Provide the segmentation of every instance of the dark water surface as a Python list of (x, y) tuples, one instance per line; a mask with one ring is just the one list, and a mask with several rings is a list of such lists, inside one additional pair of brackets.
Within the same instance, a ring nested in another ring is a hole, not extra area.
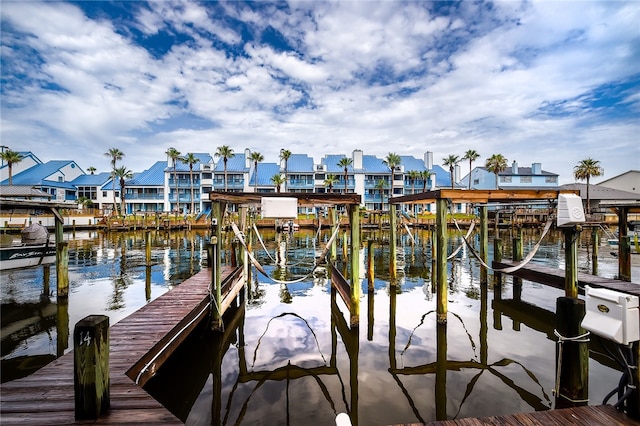
[[(430, 281), (431, 255), (430, 232), (413, 230), (415, 244), (403, 235), (398, 286), (389, 286), (387, 233), (365, 233), (364, 238), (376, 237), (384, 243), (375, 247), (375, 289), (368, 293), (365, 270), (366, 249), (361, 254), (362, 291), (359, 328), (348, 329), (348, 312), (339, 296), (333, 296), (324, 270), (298, 283), (279, 284), (255, 272), (244, 304), (229, 314), (225, 333), (215, 333), (202, 326), (146, 386), (147, 390), (187, 424), (334, 424), (336, 413), (349, 412), (354, 424), (372, 425), (494, 415), (554, 408), (556, 338), (553, 333), (555, 302), (564, 292), (525, 280), (520, 301), (513, 301), (513, 280), (505, 275), (502, 291), (495, 294), (491, 274), (489, 289), (479, 284), (479, 264), (463, 249), (450, 264), (449, 314), (447, 327), (436, 326), (436, 304)], [(80, 233), (64, 235), (70, 242), (70, 293), (68, 303), (60, 303), (55, 296), (55, 268), (51, 268), (48, 290), (44, 285), (43, 267), (0, 273), (2, 304), (2, 382), (18, 377), (71, 349), (70, 331), (76, 322), (89, 314), (108, 314), (112, 325), (200, 270), (205, 262), (206, 232), (153, 233), (153, 266), (145, 267), (144, 233)], [(262, 233), (267, 252), (254, 240), (255, 253), (270, 275), (280, 280), (293, 280), (310, 272), (315, 257), (330, 236), (304, 230), (289, 236), (267, 231)], [(590, 359), (590, 404), (600, 404), (605, 395), (618, 384), (621, 369), (608, 357), (595, 354)], [(564, 269), (564, 252), (561, 233), (550, 233), (533, 261)], [(618, 259), (602, 244), (598, 262), (598, 275), (615, 278)], [(582, 272), (592, 272), (587, 232), (583, 233), (578, 263)], [(524, 248), (525, 256), (538, 239), (536, 231), (526, 230)], [(640, 273), (640, 256), (633, 255), (632, 278), (636, 282)], [(509, 231), (504, 231), (505, 259), (511, 256)], [(460, 235), (452, 234), (450, 252), (460, 241)], [(272, 259), (287, 259), (284, 265), (274, 266)]]

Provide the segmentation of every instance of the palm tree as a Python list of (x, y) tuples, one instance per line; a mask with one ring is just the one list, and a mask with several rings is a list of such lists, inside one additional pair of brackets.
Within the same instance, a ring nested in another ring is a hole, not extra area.
[(285, 166), (284, 164), (285, 173), (284, 180), (285, 192), (287, 191), (288, 171), (288, 160), (292, 154), (290, 150), (282, 149), (280, 152), (280, 159), (285, 161)]
[(254, 185), (257, 192), (258, 180), (258, 163), (264, 160), (264, 159), (263, 155), (258, 152), (252, 152), (250, 155), (250, 160), (254, 162)]
[(91, 166), (87, 168), (87, 170), (91, 175), (95, 175), (93, 174), (95, 173), (97, 169), (95, 167)]
[(345, 185), (344, 193), (347, 194), (348, 186), (348, 168), (353, 162), (352, 158), (345, 157), (340, 159), (340, 160), (337, 164), (338, 166), (343, 168), (344, 172), (344, 187)]
[(420, 172), (419, 172), (416, 170), (412, 170), (407, 173), (412, 186), (412, 194), (415, 194), (415, 184), (416, 180), (420, 177)]
[(226, 145), (222, 145), (224, 146), (217, 147), (217, 152), (213, 155), (217, 158), (222, 158), (224, 167), (224, 191), (227, 192), (227, 165), (228, 159), (234, 157), (233, 149)]
[(180, 158), (181, 153), (176, 149), (174, 147), (170, 147), (165, 153), (173, 162), (173, 174), (175, 186), (176, 200), (176, 210), (180, 210), (179, 201), (179, 192), (177, 174), (177, 163)]
[(432, 173), (428, 170), (424, 170), (420, 172), (420, 177), (422, 180), (423, 185), (422, 190), (422, 192), (426, 192), (426, 187), (428, 179), (432, 176)]
[(600, 161), (588, 158), (580, 161), (574, 168), (574, 176), (576, 180), (586, 180), (586, 198), (587, 214), (590, 214), (589, 182), (591, 177), (597, 177), (603, 175), (604, 169), (600, 165)]
[(194, 199), (193, 176), (193, 166), (201, 160), (192, 153), (187, 153), (186, 156), (180, 159), (183, 163), (188, 164), (190, 173), (190, 179), (191, 201), (191, 214), (195, 213), (194, 206)]
[(401, 164), (401, 160), (400, 156), (395, 153), (388, 153), (387, 157), (383, 160), (383, 163), (387, 165), (389, 168), (392, 174), (392, 182), (393, 180), (393, 174), (396, 168), (397, 167)]
[(508, 160), (501, 154), (494, 154), (486, 160), (485, 164), (485, 168), (490, 172), (494, 173), (495, 177), (496, 189), (499, 189), (499, 173), (507, 169), (508, 165)]
[(9, 185), (12, 185), (12, 169), (13, 165), (18, 163), (23, 160), (23, 156), (19, 152), (9, 149), (6, 150), (1, 152), (0, 155), (0, 159), (7, 163), (8, 169), (8, 175)]
[(117, 178), (119, 181), (120, 188), (121, 208), (121, 216), (125, 217), (125, 180), (133, 178), (133, 171), (129, 170), (124, 166), (122, 166), (117, 168), (112, 171), (112, 175), (114, 182)]
[(475, 161), (480, 157), (480, 154), (476, 151), (471, 149), (466, 151), (464, 157), (463, 155), (462, 160), (468, 160), (470, 168), (469, 173), (469, 178), (468, 189), (471, 189), (471, 185), (472, 177), (471, 179), (472, 163)]
[(277, 192), (280, 193), (281, 191), (281, 185), (286, 182), (286, 181), (281, 174), (277, 173), (278, 174), (274, 174), (271, 178), (272, 183), (276, 186)]
[(454, 183), (455, 185), (454, 176), (454, 169), (457, 164), (460, 160), (458, 156), (456, 155), (450, 155), (447, 157), (443, 158), (443, 164), (444, 166), (449, 168), (450, 173), (451, 185), (451, 189), (454, 189)]
[(387, 181), (383, 180), (385, 179), (381, 179), (376, 182), (375, 188), (379, 190), (380, 192), (381, 203), (381, 207), (380, 210), (383, 210), (384, 200), (384, 189), (388, 186)]
[(330, 194), (333, 190), (333, 188), (334, 184), (338, 182), (338, 178), (334, 175), (332, 174), (328, 174), (325, 179), (324, 182), (324, 186), (329, 188), (329, 192)]
[[(117, 148), (110, 148), (104, 155), (111, 158), (111, 163), (112, 173), (116, 168), (117, 161), (121, 160), (126, 155)], [(113, 204), (114, 213), (115, 213), (117, 204), (115, 193), (115, 179), (112, 180)]]

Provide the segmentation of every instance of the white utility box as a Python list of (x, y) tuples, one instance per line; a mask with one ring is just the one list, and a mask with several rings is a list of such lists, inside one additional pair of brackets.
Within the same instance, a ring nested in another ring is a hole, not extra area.
[(558, 194), (557, 221), (557, 227), (570, 226), (584, 223), (586, 220), (581, 197), (575, 194)]
[(626, 344), (640, 340), (640, 328), (639, 297), (603, 288), (593, 288), (586, 285), (586, 313), (582, 323), (582, 327), (595, 334), (621, 344)]
[(297, 198), (289, 197), (261, 197), (261, 214), (262, 218), (278, 218), (293, 219), (297, 218)]

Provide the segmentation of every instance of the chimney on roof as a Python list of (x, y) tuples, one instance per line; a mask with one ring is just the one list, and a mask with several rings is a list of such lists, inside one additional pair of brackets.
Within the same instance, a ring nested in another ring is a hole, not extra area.
[(354, 170), (361, 170), (363, 167), (363, 151), (361, 150), (354, 150), (352, 154), (352, 159), (353, 161), (352, 166)]
[(245, 149), (245, 154), (244, 152), (245, 160), (245, 168), (249, 169), (251, 166), (250, 156), (251, 152), (250, 149), (246, 148)]
[(424, 160), (425, 166), (427, 170), (431, 170), (433, 167), (433, 153), (428, 151), (427, 151), (424, 156)]
[(430, 190), (432, 191), (436, 190), (436, 172), (432, 172), (430, 176), (431, 182), (431, 186)]
[(459, 182), (461, 177), (461, 169), (459, 165), (457, 163), (454, 168), (454, 183)]
[(532, 163), (532, 174), (535, 175), (540, 175), (542, 171), (541, 168), (541, 163)]
[(513, 175), (517, 175), (518, 173), (518, 163), (514, 160), (512, 164), (512, 173)]

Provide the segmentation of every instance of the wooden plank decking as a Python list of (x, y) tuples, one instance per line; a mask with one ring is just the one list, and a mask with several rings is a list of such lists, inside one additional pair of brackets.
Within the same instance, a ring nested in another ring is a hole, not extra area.
[[(547, 267), (530, 262), (529, 264), (510, 274), (523, 279), (551, 286), (560, 289), (564, 289), (565, 283), (565, 271), (561, 269)], [(640, 283), (630, 282), (597, 276), (579, 272), (578, 275), (578, 283), (579, 287), (587, 286), (605, 288), (638, 296), (640, 296)], [(492, 261), (492, 268), (496, 269), (500, 269), (517, 265), (517, 262), (504, 261), (500, 262)]]
[[(143, 366), (155, 357), (154, 362), (149, 365), (149, 370), (157, 369), (170, 353), (187, 335), (190, 327), (194, 327), (208, 312), (205, 306), (209, 300), (210, 269), (205, 269), (121, 321), (110, 327), (110, 398), (111, 406), (109, 412), (95, 421), (76, 422), (74, 410), (74, 367), (73, 350), (27, 377), (2, 384), (0, 388), (0, 424), (5, 425), (15, 424), (30, 425), (77, 424), (181, 424), (180, 420), (172, 414), (134, 382)], [(228, 267), (222, 270), (223, 281), (238, 271)], [(149, 373), (144, 373), (140, 378), (148, 377)]]
[[(508, 426), (512, 425), (523, 426), (549, 426), (553, 425), (564, 426), (582, 426), (586, 425), (593, 426), (639, 426), (640, 422), (635, 420), (623, 413), (618, 411), (612, 405), (602, 405), (600, 406), (587, 406), (545, 411), (479, 418), (469, 418), (457, 420), (453, 420), (430, 422), (426, 424), (429, 426), (478, 426), (495, 425)], [(411, 424), (406, 424), (403, 426), (408, 426)]]

